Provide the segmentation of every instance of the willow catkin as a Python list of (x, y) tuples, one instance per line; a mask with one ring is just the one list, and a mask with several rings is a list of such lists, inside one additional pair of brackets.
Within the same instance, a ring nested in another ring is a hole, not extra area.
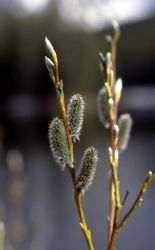
[(106, 89), (105, 87), (102, 87), (99, 91), (97, 98), (97, 102), (98, 112), (100, 122), (104, 125), (105, 128), (108, 128), (109, 126), (109, 121), (108, 114), (109, 106), (107, 94)]
[(94, 175), (96, 171), (96, 167), (98, 159), (97, 151), (94, 147), (90, 147), (85, 150), (81, 163), (80, 171), (78, 176), (77, 179), (75, 187), (78, 189), (81, 189), (83, 191), (87, 190), (90, 186), (92, 183), (94, 176)]
[(79, 140), (79, 138), (81, 131), (83, 123), (84, 116), (85, 104), (83, 98), (80, 94), (75, 94), (77, 95), (73, 95), (70, 100), (67, 109), (67, 116), (71, 133), (74, 143), (77, 140)]
[(124, 114), (122, 115), (121, 115), (118, 121), (119, 132), (118, 141), (118, 148), (120, 152), (124, 151), (127, 147), (129, 142), (130, 135), (133, 123), (133, 121), (130, 115), (131, 114)]
[(53, 120), (49, 126), (49, 130), (48, 133), (50, 148), (55, 159), (58, 164), (63, 168), (65, 167), (65, 165), (70, 163), (71, 162), (70, 158), (70, 154), (68, 144), (65, 128), (63, 123), (62, 120), (56, 117)]

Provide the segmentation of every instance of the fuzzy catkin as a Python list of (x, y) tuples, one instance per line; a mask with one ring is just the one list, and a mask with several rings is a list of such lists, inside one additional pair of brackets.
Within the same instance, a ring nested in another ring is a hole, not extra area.
[(83, 123), (84, 116), (85, 104), (83, 98), (80, 94), (75, 94), (77, 95), (73, 95), (71, 98), (67, 108), (67, 116), (71, 133), (74, 143), (77, 140), (79, 140), (79, 138), (81, 131)]
[(90, 147), (85, 150), (81, 163), (80, 171), (78, 176), (77, 179), (75, 187), (80, 190), (84, 191), (88, 189), (92, 183), (94, 176), (94, 175), (96, 171), (96, 167), (98, 159), (98, 157), (96, 149), (94, 147)]
[(133, 123), (133, 121), (130, 115), (131, 114), (124, 114), (122, 115), (121, 115), (118, 121), (119, 132), (118, 143), (118, 148), (120, 152), (124, 151), (127, 147), (129, 142), (130, 135)]
[(104, 125), (105, 128), (108, 128), (109, 126), (108, 110), (109, 109), (108, 100), (108, 99), (105, 87), (102, 87), (99, 91), (97, 98), (98, 113), (100, 122)]
[(70, 154), (68, 144), (65, 128), (63, 123), (62, 120), (56, 117), (56, 118), (52, 119), (54, 120), (50, 123), (49, 127), (48, 136), (49, 140), (50, 148), (54, 157), (56, 161), (62, 168), (62, 169), (64, 168), (67, 163), (68, 165), (70, 161), (71, 162), (70, 158)]

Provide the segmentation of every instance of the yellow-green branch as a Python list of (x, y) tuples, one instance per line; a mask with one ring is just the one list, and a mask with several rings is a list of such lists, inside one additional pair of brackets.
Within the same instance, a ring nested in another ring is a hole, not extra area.
[(83, 210), (82, 201), (82, 195), (81, 191), (75, 190), (75, 200), (76, 204), (80, 219), (81, 222), (80, 223), (81, 228), (84, 234), (85, 238), (87, 242), (88, 248), (90, 250), (94, 250), (94, 247), (92, 241), (91, 233), (87, 226)]
[(120, 232), (120, 231), (132, 214), (141, 204), (142, 203), (144, 194), (145, 194), (153, 180), (155, 179), (155, 170), (151, 171), (150, 171), (147, 176), (143, 183), (139, 193), (135, 201), (132, 206), (126, 214), (120, 223), (117, 228), (117, 233)]
[(115, 242), (116, 239), (121, 230), (125, 225), (130, 217), (136, 210), (141, 205), (143, 198), (144, 195), (148, 189), (150, 185), (155, 178), (155, 170), (151, 171), (150, 171), (147, 176), (143, 183), (139, 193), (135, 201), (132, 206), (123, 218), (121, 222), (115, 227), (113, 232), (109, 246), (109, 250), (112, 250), (114, 248)]

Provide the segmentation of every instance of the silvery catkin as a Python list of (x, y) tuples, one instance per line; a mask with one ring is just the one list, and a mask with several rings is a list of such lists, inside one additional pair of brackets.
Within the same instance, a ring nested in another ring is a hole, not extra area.
[(90, 147), (85, 150), (85, 151), (82, 159), (80, 171), (78, 176), (77, 179), (75, 187), (84, 191), (88, 189), (92, 183), (94, 176), (94, 175), (96, 171), (96, 167), (98, 159), (97, 151), (94, 147)]
[(71, 98), (67, 108), (67, 116), (72, 137), (74, 142), (79, 139), (79, 138), (81, 131), (83, 123), (84, 116), (85, 104), (83, 98), (80, 94), (75, 94), (77, 95), (73, 95)]
[(65, 167), (65, 165), (70, 163), (70, 155), (67, 138), (65, 128), (63, 123), (62, 120), (56, 117), (53, 120), (49, 126), (49, 130), (48, 133), (50, 148), (55, 159), (58, 164), (63, 168)]
[(118, 122), (119, 131), (118, 144), (118, 148), (120, 152), (124, 151), (127, 148), (130, 136), (131, 130), (132, 129), (133, 121), (130, 115), (131, 114), (122, 114), (119, 119)]

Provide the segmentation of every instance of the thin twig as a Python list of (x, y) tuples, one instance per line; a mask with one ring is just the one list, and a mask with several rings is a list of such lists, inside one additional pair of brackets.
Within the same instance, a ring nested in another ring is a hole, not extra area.
[(155, 170), (151, 171), (150, 171), (147, 176), (143, 183), (139, 193), (135, 201), (132, 206), (126, 214), (120, 223), (116, 226), (112, 235), (111, 241), (109, 245), (109, 250), (112, 250), (114, 248), (115, 242), (116, 239), (118, 235), (121, 230), (125, 225), (127, 221), (136, 209), (141, 205), (143, 198), (144, 195), (148, 189), (150, 185), (155, 178)]
[[(112, 178), (113, 182), (111, 185), (111, 193), (112, 191), (112, 185), (114, 185), (115, 203), (115, 212), (114, 216), (110, 217), (109, 241), (109, 245), (108, 249), (111, 250), (113, 250), (115, 243), (115, 239), (114, 234), (115, 236), (115, 230), (117, 223), (119, 219), (120, 213), (122, 206), (120, 200), (120, 193), (118, 175), (118, 159), (115, 158), (115, 153), (117, 149), (117, 145), (115, 145), (116, 137), (115, 139), (114, 127), (116, 124), (117, 116), (116, 118), (116, 113), (113, 113), (110, 117), (110, 127), (111, 141), (112, 155), (112, 159), (110, 159), (110, 163), (112, 172)], [(112, 210), (113, 202), (110, 209)], [(115, 112), (115, 109), (113, 109), (113, 112)], [(112, 241), (112, 246), (111, 244)]]
[[(117, 150), (117, 145), (118, 139), (115, 133), (114, 129), (117, 124), (117, 109), (118, 103), (114, 103), (114, 107), (110, 109), (109, 108), (109, 113), (110, 133), (110, 145), (112, 150), (112, 154), (109, 158), (109, 162), (111, 167), (112, 175), (112, 180), (110, 186), (111, 199), (110, 202), (110, 211), (108, 219), (109, 219), (108, 232), (108, 244), (109, 246), (114, 230), (114, 229), (118, 221), (122, 205), (121, 206), (120, 195), (120, 191), (118, 175), (118, 159), (116, 159), (116, 157), (115, 153)], [(120, 35), (119, 26), (116, 27), (116, 23), (113, 23), (114, 29), (114, 35), (111, 41), (111, 45), (112, 65), (112, 69), (111, 71), (107, 70), (107, 76), (108, 88), (109, 88), (107, 92), (109, 98), (113, 97), (114, 85), (114, 84), (116, 80), (116, 48), (118, 40)], [(113, 81), (114, 81), (111, 85), (110, 78), (111, 80), (110, 73), (108, 77), (108, 72), (113, 73)]]
[(122, 208), (124, 206), (126, 202), (129, 195), (129, 191), (126, 191), (125, 195), (122, 202)]
[(155, 170), (151, 171), (150, 171), (147, 176), (143, 183), (139, 193), (135, 201), (132, 206), (126, 214), (120, 223), (117, 228), (118, 233), (126, 223), (129, 218), (132, 214), (141, 204), (142, 203), (144, 194), (145, 194), (153, 180), (155, 179)]

